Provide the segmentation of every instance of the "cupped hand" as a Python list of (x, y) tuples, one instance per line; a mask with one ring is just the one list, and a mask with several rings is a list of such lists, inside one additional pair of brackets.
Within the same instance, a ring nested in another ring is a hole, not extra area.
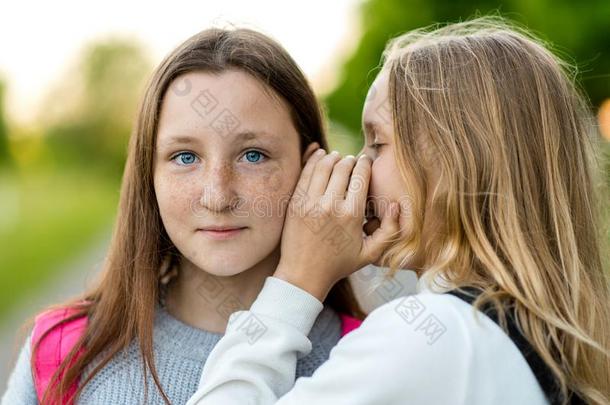
[(304, 155), (308, 158), (287, 208), (281, 243), (281, 259), (274, 275), (308, 292), (323, 301), (331, 288), (336, 282), (370, 263), (377, 261), (399, 230), (398, 220), (399, 204), (394, 201), (381, 219), (380, 226), (369, 236), (363, 230), (366, 202), (371, 172), (371, 159), (364, 154), (356, 158), (352, 156), (341, 157), (337, 152), (328, 154), (316, 144), (311, 144)]

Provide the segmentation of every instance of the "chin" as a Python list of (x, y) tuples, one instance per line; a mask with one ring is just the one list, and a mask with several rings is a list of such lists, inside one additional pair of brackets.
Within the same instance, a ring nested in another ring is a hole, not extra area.
[(241, 260), (238, 261), (216, 260), (209, 261), (198, 262), (194, 262), (195, 266), (203, 270), (207, 273), (215, 276), (224, 277), (229, 277), (234, 276), (243, 272), (247, 270), (253, 266)]
[[(230, 277), (247, 271), (253, 268), (264, 260), (269, 254), (261, 256), (256, 250), (247, 249), (237, 249), (237, 251), (227, 252), (212, 251), (195, 259), (193, 262), (194, 265), (209, 274), (221, 277)], [(259, 249), (260, 253), (264, 249)]]
[[(193, 266), (202, 270), (211, 275), (222, 277), (230, 277), (248, 271), (267, 259), (270, 259), (270, 255), (277, 249), (279, 257), (279, 236), (278, 243), (274, 244), (270, 243), (255, 243), (258, 241), (250, 239), (239, 241), (222, 241), (218, 243), (203, 243), (199, 240), (194, 240), (183, 253), (184, 257), (191, 262)], [(186, 255), (184, 253), (191, 253)]]

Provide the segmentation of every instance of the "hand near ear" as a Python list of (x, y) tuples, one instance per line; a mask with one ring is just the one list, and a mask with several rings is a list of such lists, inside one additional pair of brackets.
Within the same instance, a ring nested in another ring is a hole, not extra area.
[(314, 143), (310, 143), (304, 152), (302, 158), (302, 162), (301, 167), (303, 168), (307, 162), (307, 161), (316, 150), (320, 148), (320, 145), (316, 142), (312, 142)]
[(371, 171), (371, 159), (365, 155), (358, 157), (348, 156), (342, 159), (337, 152), (328, 154), (314, 145), (309, 145), (304, 154), (307, 160), (287, 209), (281, 244), (281, 259), (274, 276), (285, 280), (308, 292), (323, 302), (331, 287), (338, 281), (368, 264), (377, 261), (399, 230), (398, 221), (399, 207), (398, 203), (393, 203), (382, 218), (380, 226), (369, 235), (363, 232), (365, 209)]

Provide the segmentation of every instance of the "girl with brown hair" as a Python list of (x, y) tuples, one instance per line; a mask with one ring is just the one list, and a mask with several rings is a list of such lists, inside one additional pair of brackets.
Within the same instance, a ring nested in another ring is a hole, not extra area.
[[(262, 34), (246, 29), (208, 29), (188, 39), (161, 62), (148, 82), (130, 141), (114, 232), (99, 284), (76, 299), (60, 305), (38, 316), (31, 340), (26, 340), (2, 404), (115, 403), (184, 403), (195, 391), (204, 362), (215, 343), (221, 338), (231, 311), (248, 308), (268, 276), (274, 272), (280, 257), (280, 240), (286, 207), (302, 169), (307, 145), (313, 142), (327, 148), (321, 111), (312, 90), (295, 62), (279, 44)], [(343, 317), (363, 317), (346, 279), (334, 286), (310, 334), (314, 350), (295, 365), (296, 375), (311, 375), (341, 336)]]

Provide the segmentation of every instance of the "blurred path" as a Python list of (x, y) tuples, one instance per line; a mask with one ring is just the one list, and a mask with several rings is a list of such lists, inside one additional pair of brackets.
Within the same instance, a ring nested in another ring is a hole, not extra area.
[(26, 297), (21, 305), (8, 314), (0, 327), (0, 397), (6, 388), (6, 384), (15, 362), (19, 351), (23, 343), (23, 338), (21, 328), (25, 320), (33, 316), (46, 306), (62, 301), (82, 291), (88, 283), (92, 282), (96, 274), (101, 268), (110, 239), (111, 231), (106, 230), (86, 249), (66, 264), (67, 268), (57, 279), (53, 280), (37, 294)]

